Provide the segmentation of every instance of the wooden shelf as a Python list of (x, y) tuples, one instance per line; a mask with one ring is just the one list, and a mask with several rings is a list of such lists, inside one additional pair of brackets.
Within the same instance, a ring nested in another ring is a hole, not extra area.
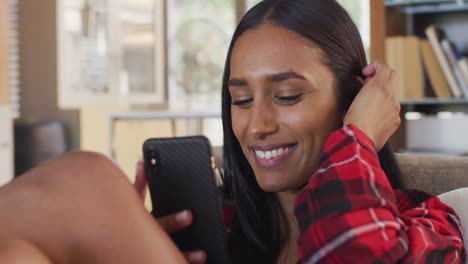
[(449, 3), (447, 4), (425, 5), (424, 5), (397, 7), (396, 8), (400, 9), (402, 13), (409, 14), (415, 14), (436, 13), (443, 13), (454, 12), (467, 11), (468, 9), (468, 3)]
[(400, 102), (401, 105), (445, 105), (449, 104), (454, 105), (460, 105), (467, 104), (468, 106), (468, 98), (448, 98), (444, 99), (438, 98), (426, 98), (422, 99), (401, 99)]
[(384, 0), (384, 4), (387, 6), (407, 6), (428, 5), (433, 5), (452, 4), (461, 4), (464, 2), (468, 2), (467, 0)]
[(457, 99), (453, 98), (442, 99), (436, 98), (427, 98), (423, 99), (404, 99), (399, 101), (402, 107), (402, 112), (419, 112), (427, 114), (436, 114), (440, 112), (459, 112), (468, 113), (468, 98), (461, 98)]

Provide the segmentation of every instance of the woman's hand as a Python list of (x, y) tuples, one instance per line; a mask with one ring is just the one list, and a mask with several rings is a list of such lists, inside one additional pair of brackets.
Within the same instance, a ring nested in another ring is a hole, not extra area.
[[(158, 218), (157, 221), (162, 228), (169, 234), (183, 229), (188, 227), (192, 223), (193, 217), (191, 212), (187, 210), (176, 213)], [(143, 161), (138, 161), (136, 168), (136, 176), (134, 185), (137, 192), (143, 203), (145, 201), (147, 185), (146, 175), (145, 174)], [(189, 263), (206, 263), (206, 253), (202, 250), (198, 250), (196, 251), (184, 252), (185, 257)]]
[(365, 133), (372, 140), (377, 151), (379, 151), (399, 126), (401, 122), (400, 117), (400, 106), (399, 101), (396, 95), (397, 85), (397, 79), (396, 72), (390, 68), (387, 64), (380, 62), (375, 62), (363, 69), (363, 73), (367, 78), (363, 82), (363, 87), (354, 100), (344, 118), (344, 125), (353, 124)]

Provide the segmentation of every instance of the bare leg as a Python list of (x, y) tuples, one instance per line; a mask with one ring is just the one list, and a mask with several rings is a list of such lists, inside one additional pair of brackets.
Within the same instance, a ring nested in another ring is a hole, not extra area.
[(51, 161), (21, 176), (5, 187), (0, 188), (0, 212), (1, 218), (0, 237), (20, 239), (35, 246), (55, 263), (185, 263), (183, 256), (158, 224), (151, 217), (144, 208), (135, 191), (125, 175), (112, 162), (102, 155), (84, 152), (74, 152)]
[(52, 264), (49, 258), (35, 246), (25, 241), (19, 240), (9, 239), (0, 240), (0, 259), (1, 263), (8, 264), (19, 264), (23, 263), (34, 264)]

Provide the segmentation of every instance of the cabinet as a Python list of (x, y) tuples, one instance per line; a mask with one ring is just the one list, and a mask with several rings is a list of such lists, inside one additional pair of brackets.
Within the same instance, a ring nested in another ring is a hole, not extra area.
[[(458, 0), (429, 0), (425, 1), (421, 0), (416, 1), (408, 0), (403, 0), (399, 1), (395, 0), (379, 0), (375, 1), (371, 1), (371, 59), (386, 60), (386, 52), (385, 41), (387, 37), (396, 36), (403, 36), (414, 35), (422, 39), (426, 39), (425, 30), (429, 25), (435, 25), (444, 31), (447, 37), (458, 49), (463, 56), (468, 56), (468, 1)], [(405, 117), (406, 113), (415, 111), (427, 115), (435, 115), (443, 111), (468, 113), (468, 96), (464, 98), (448, 98), (444, 99), (436, 98), (430, 95), (429, 82), (426, 77), (425, 84), (426, 97), (421, 99), (409, 99), (401, 100), (402, 110), (402, 125), (391, 141), (394, 149), (405, 149), (412, 144), (406, 141), (408, 132), (408, 121)], [(461, 122), (468, 122), (468, 118), (463, 118)]]

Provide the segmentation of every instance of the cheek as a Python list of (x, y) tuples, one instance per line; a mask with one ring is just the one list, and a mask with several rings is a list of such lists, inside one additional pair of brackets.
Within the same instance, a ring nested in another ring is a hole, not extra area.
[(287, 126), (298, 136), (300, 137), (303, 143), (310, 144), (323, 144), (327, 137), (335, 130), (340, 127), (342, 121), (339, 116), (337, 108), (332, 105), (328, 105), (308, 104), (308, 103), (284, 113), (282, 117), (283, 122), (288, 124)]
[(248, 122), (246, 116), (242, 115), (241, 111), (235, 108), (231, 108), (231, 123), (234, 134), (237, 139), (240, 143), (242, 143), (242, 139), (246, 131)]

